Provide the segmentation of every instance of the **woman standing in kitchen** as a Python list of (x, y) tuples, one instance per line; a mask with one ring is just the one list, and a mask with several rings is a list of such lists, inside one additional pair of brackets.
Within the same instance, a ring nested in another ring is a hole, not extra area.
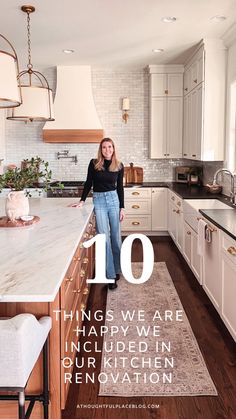
[(97, 159), (93, 159), (89, 162), (87, 177), (82, 194), (80, 203), (73, 206), (82, 206), (84, 203), (93, 185), (93, 200), (96, 218), (96, 227), (97, 233), (106, 235), (106, 275), (108, 279), (115, 279), (115, 282), (108, 285), (109, 289), (115, 289), (117, 286), (117, 280), (119, 279), (121, 270), (120, 263), (121, 236), (120, 223), (124, 218), (124, 193), (123, 184), (124, 168), (122, 163), (117, 160), (115, 145), (112, 139), (108, 138), (104, 138), (100, 143), (98, 151)]

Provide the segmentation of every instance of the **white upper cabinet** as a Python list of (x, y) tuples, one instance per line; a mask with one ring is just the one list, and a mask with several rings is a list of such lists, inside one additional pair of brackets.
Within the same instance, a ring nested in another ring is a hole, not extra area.
[(184, 75), (184, 127), (183, 150), (183, 157), (191, 159), (206, 161), (215, 161), (224, 160), (224, 137), (225, 115), (225, 89), (226, 67), (226, 49), (221, 40), (206, 40), (201, 43), (196, 52), (185, 66)]
[(151, 78), (151, 95), (152, 97), (161, 96), (182, 96), (183, 90), (183, 73), (163, 74), (159, 73), (161, 74), (153, 74)]
[(150, 158), (158, 159), (159, 158), (178, 158), (182, 157), (182, 135), (183, 113), (183, 66), (179, 65), (153, 66), (149, 66), (150, 76), (149, 82), (150, 90)]

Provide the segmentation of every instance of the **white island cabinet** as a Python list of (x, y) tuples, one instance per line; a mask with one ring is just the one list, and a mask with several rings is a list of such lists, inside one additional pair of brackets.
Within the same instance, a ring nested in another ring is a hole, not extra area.
[[(93, 278), (94, 258), (94, 247), (84, 248), (83, 243), (95, 234), (93, 214), (93, 205), (89, 197), (83, 208), (72, 208), (67, 206), (79, 199), (57, 198), (35, 198), (30, 201), (30, 213), (40, 217), (40, 221), (27, 227), (11, 228), (0, 228), (0, 317), (11, 317), (20, 313), (33, 313), (37, 318), (46, 315), (52, 316), (52, 328), (49, 335), (50, 399), (50, 419), (61, 419), (61, 410), (65, 408), (70, 383), (64, 383), (64, 372), (72, 372), (72, 367), (65, 369), (61, 361), (65, 356), (65, 343), (76, 339), (74, 329), (82, 325), (81, 316), (77, 320), (74, 313), (86, 308), (90, 284), (86, 283), (86, 278)], [(34, 368), (27, 387), (27, 392), (38, 392), (42, 387), (42, 359), (41, 356)], [(15, 419), (17, 404), (1, 401), (0, 406), (0, 419)], [(32, 413), (32, 419), (43, 419), (43, 411), (41, 403), (37, 403)], [(73, 319), (64, 321), (61, 317), (57, 320), (55, 314), (55, 310), (73, 314)], [(5, 199), (0, 198), (0, 215), (4, 215)], [(75, 359), (76, 351), (70, 354), (71, 359)]]

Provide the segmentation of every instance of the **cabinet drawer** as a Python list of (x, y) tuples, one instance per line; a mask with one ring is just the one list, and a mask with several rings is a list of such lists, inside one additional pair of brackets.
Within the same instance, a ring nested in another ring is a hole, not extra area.
[(173, 192), (171, 191), (169, 191), (169, 198), (178, 208), (182, 210), (183, 208), (183, 200), (177, 195)]
[(127, 215), (124, 221), (121, 225), (122, 229), (122, 231), (140, 231), (151, 230), (151, 215), (143, 215), (131, 216)]
[(149, 200), (142, 200), (136, 199), (138, 200), (128, 200), (125, 202), (126, 214), (150, 214), (151, 212), (151, 201)]
[(228, 235), (222, 232), (221, 235), (222, 250), (225, 255), (236, 265), (236, 241)]
[(124, 191), (125, 197), (125, 199), (132, 199), (136, 200), (138, 198), (151, 198), (151, 188), (125, 188), (125, 193)]

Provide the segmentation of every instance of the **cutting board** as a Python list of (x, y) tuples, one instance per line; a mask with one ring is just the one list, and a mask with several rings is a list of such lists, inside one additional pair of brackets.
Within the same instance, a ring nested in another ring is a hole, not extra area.
[(143, 182), (143, 168), (139, 167), (133, 165), (133, 163), (130, 163), (130, 166), (126, 167), (124, 167), (124, 172), (125, 184), (142, 184)]

